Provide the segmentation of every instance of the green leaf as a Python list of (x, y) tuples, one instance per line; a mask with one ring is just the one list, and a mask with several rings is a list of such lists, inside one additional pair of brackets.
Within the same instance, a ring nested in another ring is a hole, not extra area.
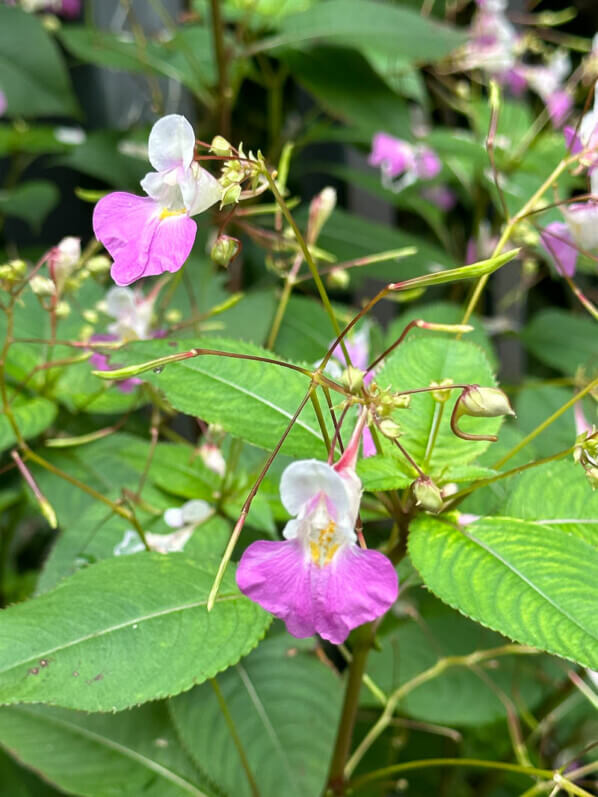
[[(517, 416), (517, 427), (526, 436), (542, 422), (573, 397), (573, 389), (549, 385), (531, 385), (522, 387), (516, 394), (514, 404)], [(534, 450), (539, 457), (546, 457), (571, 446), (574, 442), (576, 436), (573, 406), (559, 417), (546, 429), (533, 440)]]
[(61, 153), (69, 150), (72, 145), (61, 142), (56, 135), (60, 129), (52, 125), (40, 125), (30, 126), (20, 120), (17, 124), (0, 123), (0, 155), (7, 155), (22, 153), (37, 155), (56, 152)]
[(184, 795), (206, 797), (206, 793), (196, 785), (201, 779), (197, 771), (180, 746), (164, 704), (156, 704), (113, 715), (94, 715), (43, 706), (13, 706), (0, 708), (0, 745), (5, 747), (23, 763), (69, 793), (93, 797), (121, 794), (142, 794), (148, 797), (180, 797)]
[[(491, 367), (483, 351), (473, 343), (433, 337), (427, 338), (407, 339), (390, 355), (381, 371), (376, 375), (376, 383), (383, 388), (390, 386), (394, 391), (425, 387), (446, 378), (452, 378), (455, 384), (477, 384), (493, 387), (496, 383)], [(447, 463), (464, 464), (472, 461), (489, 447), (488, 441), (469, 441), (457, 437), (451, 432), (449, 419), (461, 390), (453, 390), (451, 396), (445, 403), (439, 430), (429, 464), (430, 475), (442, 472)], [(403, 432), (400, 441), (418, 464), (422, 465), (436, 409), (438, 405), (429, 392), (412, 395), (409, 409), (396, 412), (394, 417), (401, 426)], [(501, 418), (461, 418), (460, 426), (464, 431), (475, 434), (495, 434), (500, 426)]]
[[(442, 674), (408, 693), (400, 704), (400, 711), (418, 720), (449, 725), (479, 725), (506, 718), (506, 708), (496, 691), (499, 690), (517, 704), (523, 702), (531, 710), (548, 691), (538, 676), (538, 659), (520, 656), (501, 656), (495, 658), (491, 668), (482, 664), (478, 668), (450, 667)], [(504, 638), (435, 602), (432, 610), (424, 614), (420, 622), (403, 622), (396, 631), (380, 638), (381, 651), (372, 651), (368, 660), (368, 673), (375, 683), (388, 694), (429, 668), (435, 665), (438, 659), (449, 656), (464, 656), (476, 651), (499, 647), (507, 642)], [(362, 702), (369, 705), (380, 705), (364, 687), (362, 691)]]
[(296, 80), (318, 99), (324, 109), (334, 117), (354, 124), (371, 135), (382, 129), (391, 131), (395, 135), (405, 137), (409, 135), (409, 121), (405, 104), (374, 71), (364, 57), (356, 52), (339, 48), (328, 48), (318, 47), (307, 53), (296, 51), (287, 51), (282, 56)]
[(64, 792), (58, 792), (51, 786), (45, 783), (30, 772), (17, 764), (8, 754), (4, 753), (0, 746), (0, 783), (2, 784), (3, 792), (8, 797), (60, 797)]
[(362, 482), (364, 490), (375, 491), (385, 491), (406, 488), (417, 476), (416, 472), (410, 468), (405, 461), (394, 456), (388, 455), (386, 456), (374, 456), (359, 460), (357, 464), (357, 473)]
[(60, 195), (58, 190), (54, 184), (44, 180), (32, 180), (21, 184), (13, 188), (0, 191), (0, 213), (5, 215), (19, 218), (27, 222), (35, 232), (39, 232), (46, 216), (58, 203)]
[(598, 580), (598, 548), (575, 535), (563, 533), (560, 529), (510, 518), (486, 518), (461, 529), (446, 520), (421, 516), (412, 526), (409, 538), (409, 551), (413, 562), (429, 589), (444, 601), (473, 619), (517, 641), (578, 662), (589, 668), (598, 669), (598, 615), (595, 609), (595, 586)]
[[(57, 408), (50, 400), (40, 397), (29, 399), (17, 398), (12, 406), (12, 414), (18, 428), (25, 439), (30, 439), (42, 433), (52, 424), (56, 416)], [(0, 412), (0, 451), (14, 445), (17, 441), (15, 434), (9, 421), (4, 412)]]
[[(284, 634), (265, 641), (254, 653), (220, 676), (217, 681), (246, 755), (261, 795), (283, 794), (292, 797), (320, 794), (324, 786), (342, 699), (342, 682), (307, 649), (305, 644)], [(176, 730), (196, 762), (223, 791), (236, 797), (248, 797), (252, 794), (230, 733), (223, 719), (217, 697), (211, 685), (207, 684), (170, 701)]]
[(60, 40), (71, 53), (83, 61), (118, 71), (161, 75), (183, 84), (196, 94), (199, 86), (208, 85), (215, 80), (215, 76), (210, 37), (210, 31), (204, 26), (187, 26), (180, 29), (168, 40), (155, 41), (150, 38), (141, 49), (136, 41), (126, 40), (113, 33), (85, 26), (68, 25), (62, 27), (59, 33)]
[(69, 78), (59, 51), (38, 18), (19, 9), (2, 5), (0, 9), (0, 71), (2, 88), (7, 100), (7, 114), (24, 117), (58, 115), (70, 116), (78, 114), (78, 107), (71, 88)]
[(465, 41), (465, 34), (447, 25), (440, 24), (412, 10), (371, 0), (330, 0), (324, 3), (318, 3), (308, 10), (286, 17), (279, 26), (279, 34), (260, 43), (259, 50), (265, 50), (288, 45), (326, 43), (355, 47), (375, 47), (381, 51), (400, 53), (402, 58), (418, 62), (440, 60)]
[(598, 493), (592, 490), (582, 467), (569, 458), (532, 468), (516, 477), (505, 506), (501, 508), (506, 515), (534, 521), (540, 524), (553, 526), (564, 532), (577, 535), (593, 546), (598, 548)]
[(150, 166), (143, 157), (134, 157), (123, 152), (121, 142), (126, 141), (121, 132), (113, 130), (100, 130), (89, 133), (82, 143), (73, 148), (66, 154), (57, 158), (55, 163), (73, 169), (90, 176), (95, 177), (120, 189), (130, 189), (139, 193), (139, 182)]
[[(198, 416), (210, 423), (216, 423), (232, 434), (265, 449), (274, 448), (304, 396), (309, 386), (309, 379), (304, 375), (276, 365), (234, 358), (203, 355), (167, 365), (158, 374), (148, 370), (141, 377), (160, 389), (176, 409), (191, 415)], [(299, 457), (324, 456), (325, 450), (318, 422), (309, 403), (304, 409), (285, 442), (282, 452)], [(140, 363), (176, 353), (177, 349), (171, 345), (174, 341), (146, 341), (129, 345), (118, 352), (119, 363), (131, 364)], [(198, 347), (271, 358), (272, 353), (252, 345), (223, 339), (190, 340), (177, 341), (180, 352)]]
[(537, 313), (522, 333), (523, 340), (529, 350), (542, 362), (566, 374), (574, 374), (580, 366), (586, 366), (593, 372), (598, 364), (598, 356), (596, 344), (597, 324), (586, 315), (575, 315), (567, 311), (555, 309), (547, 309)]
[(239, 593), (230, 567), (211, 613), (206, 612), (207, 597), (215, 576), (217, 559), (200, 564), (181, 554), (162, 555), (142, 553), (105, 560), (81, 570), (51, 592), (4, 610), (0, 615), (0, 703), (38, 702), (91, 711), (114, 711), (157, 698), (174, 695), (208, 679), (246, 655), (263, 636), (271, 617)]

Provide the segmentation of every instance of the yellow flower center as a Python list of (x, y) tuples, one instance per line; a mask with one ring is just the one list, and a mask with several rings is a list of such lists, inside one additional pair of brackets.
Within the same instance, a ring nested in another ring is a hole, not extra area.
[(185, 208), (181, 209), (172, 210), (164, 209), (162, 210), (160, 216), (160, 220), (173, 216), (184, 215), (186, 212)]
[(330, 521), (326, 527), (320, 530), (316, 541), (310, 540), (309, 544), (311, 557), (313, 562), (320, 567), (327, 565), (330, 563), (339, 546), (338, 544), (333, 542), (336, 526), (334, 522)]

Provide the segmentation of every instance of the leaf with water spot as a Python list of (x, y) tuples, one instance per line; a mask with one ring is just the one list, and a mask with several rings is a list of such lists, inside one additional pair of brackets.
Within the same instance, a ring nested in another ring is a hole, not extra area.
[(0, 704), (40, 702), (89, 711), (117, 710), (184, 691), (234, 664), (259, 642), (270, 622), (270, 616), (239, 593), (230, 567), (210, 614), (205, 606), (219, 560), (207, 559), (202, 565), (181, 554), (164, 555), (143, 553), (105, 560), (79, 571), (50, 592), (0, 612)]

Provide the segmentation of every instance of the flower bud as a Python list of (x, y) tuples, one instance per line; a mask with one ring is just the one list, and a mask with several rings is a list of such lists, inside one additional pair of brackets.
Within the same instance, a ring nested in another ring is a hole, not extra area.
[(26, 265), (24, 261), (20, 260), (13, 260), (1, 266), (0, 267), (0, 280), (5, 280), (11, 282), (19, 281), (26, 272)]
[(341, 379), (342, 384), (352, 392), (357, 392), (362, 388), (363, 382), (364, 372), (361, 370), (352, 366), (348, 366), (343, 372)]
[(598, 488), (598, 466), (592, 466), (586, 469), (586, 476), (593, 490)]
[(39, 296), (53, 296), (56, 291), (56, 286), (52, 280), (42, 275), (39, 274), (32, 277), (29, 282), (32, 291)]
[(70, 305), (65, 301), (59, 301), (55, 308), (55, 314), (57, 318), (66, 318), (70, 314), (71, 310)]
[(242, 189), (240, 184), (234, 183), (223, 189), (220, 206), (221, 209), (226, 206), (231, 204), (235, 204), (239, 201)]
[(80, 238), (69, 236), (62, 239), (58, 245), (52, 249), (49, 260), (50, 272), (56, 285), (57, 293), (61, 292), (66, 282), (73, 272), (81, 256), (81, 251)]
[(27, 267), (25, 262), (21, 259), (12, 259), (8, 264), (10, 268), (11, 268), (15, 275), (21, 277), (25, 274)]
[(309, 212), (308, 236), (311, 243), (316, 241), (322, 228), (335, 208), (337, 200), (337, 194), (334, 188), (330, 187), (326, 187), (311, 201)]
[(412, 483), (412, 491), (416, 501), (416, 505), (420, 506), (425, 510), (433, 513), (437, 513), (441, 511), (443, 504), (443, 499), (441, 491), (435, 483), (428, 477), (423, 476)]
[(239, 251), (239, 244), (238, 240), (227, 235), (220, 235), (213, 244), (210, 255), (213, 262), (222, 267), (226, 268)]
[(98, 255), (91, 258), (87, 261), (87, 267), (90, 272), (94, 274), (98, 273), (102, 273), (107, 271), (111, 268), (112, 262), (107, 256), (103, 255)]
[(98, 314), (95, 310), (91, 309), (87, 309), (83, 311), (83, 318), (90, 324), (96, 324), (98, 321)]
[(344, 290), (349, 286), (350, 280), (349, 275), (345, 269), (335, 267), (329, 273), (326, 280), (327, 284), (331, 289)]
[(233, 154), (233, 150), (231, 144), (223, 137), (217, 134), (212, 140), (210, 148), (210, 151), (216, 155), (222, 157), (229, 157)]
[(475, 417), (497, 417), (505, 415), (515, 415), (507, 397), (503, 391), (497, 388), (489, 387), (472, 386), (464, 390), (458, 401), (457, 417), (463, 415), (467, 415)]
[(432, 382), (429, 387), (439, 388), (431, 391), (431, 394), (434, 400), (441, 403), (446, 402), (450, 397), (452, 391), (448, 389), (442, 389), (443, 387), (453, 385), (454, 383), (453, 379), (449, 378), (445, 378), (439, 382)]
[(392, 404), (394, 409), (402, 409), (409, 408), (411, 401), (411, 395), (407, 394), (400, 394), (392, 396)]
[(180, 322), (182, 319), (182, 315), (181, 311), (175, 308), (170, 308), (165, 314), (165, 319), (168, 323), (172, 324)]
[(381, 421), (378, 428), (382, 435), (390, 439), (394, 439), (398, 438), (401, 434), (401, 429), (400, 425), (391, 419), (387, 418)]

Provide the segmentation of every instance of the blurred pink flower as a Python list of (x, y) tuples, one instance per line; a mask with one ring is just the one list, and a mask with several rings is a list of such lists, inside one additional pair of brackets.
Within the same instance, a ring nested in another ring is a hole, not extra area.
[(0, 116), (2, 116), (5, 112), (7, 108), (7, 102), (5, 94), (0, 90)]
[(206, 210), (221, 199), (221, 187), (216, 179), (194, 161), (195, 135), (190, 123), (182, 116), (173, 114), (162, 118), (153, 126), (149, 139), (149, 161), (157, 171), (148, 173), (140, 183), (149, 197), (143, 197), (123, 192), (112, 193), (102, 198), (95, 207), (93, 217), (94, 233), (114, 259), (111, 275), (118, 286), (128, 285), (142, 277), (176, 271), (181, 268), (190, 253), (196, 234), (196, 224), (191, 217)]
[(421, 193), (424, 198), (438, 207), (441, 211), (448, 212), (457, 204), (457, 198), (455, 193), (447, 185), (437, 185), (423, 188)]
[(598, 202), (588, 201), (581, 203), (573, 203), (560, 209), (565, 218), (564, 222), (557, 221), (549, 224), (541, 231), (540, 238), (543, 248), (547, 251), (559, 273), (572, 278), (575, 272), (579, 250), (589, 251), (598, 249)]
[(283, 472), (280, 488), (282, 504), (293, 517), (284, 528), (285, 541), (260, 541), (252, 543), (245, 551), (238, 566), (236, 578), (240, 590), (252, 600), (285, 622), (288, 632), (299, 639), (316, 633), (335, 644), (342, 643), (352, 629), (384, 614), (397, 599), (398, 581), (395, 569), (389, 559), (378, 551), (361, 549), (356, 543), (355, 525), (361, 496), (361, 482), (354, 471), (362, 426), (359, 422), (344, 454), (334, 467), (318, 460), (305, 460), (293, 463)]
[(369, 165), (381, 167), (383, 186), (398, 192), (418, 179), (427, 180), (434, 178), (441, 170), (442, 164), (437, 154), (431, 149), (423, 145), (413, 145), (406, 141), (394, 137), (382, 131), (374, 135), (372, 142), (372, 150), (368, 159)]

